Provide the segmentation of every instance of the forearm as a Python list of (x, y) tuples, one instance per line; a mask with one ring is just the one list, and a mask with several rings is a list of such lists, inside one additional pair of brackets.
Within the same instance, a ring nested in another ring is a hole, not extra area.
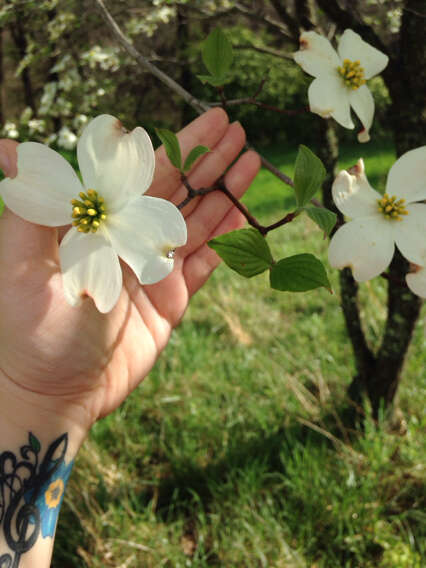
[(33, 393), (21, 392), (13, 384), (1, 382), (0, 416), (0, 568), (49, 568), (52, 553), (56, 524), (65, 489), (77, 451), (86, 434), (61, 411), (54, 412), (54, 402)]

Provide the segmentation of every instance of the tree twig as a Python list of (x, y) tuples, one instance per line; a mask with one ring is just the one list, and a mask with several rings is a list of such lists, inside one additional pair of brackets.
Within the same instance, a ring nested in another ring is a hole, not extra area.
[(272, 105), (267, 104), (257, 100), (253, 97), (246, 97), (248, 98), (232, 99), (228, 100), (224, 103), (220, 102), (216, 103), (210, 103), (211, 107), (223, 106), (224, 107), (239, 106), (245, 104), (249, 104), (261, 108), (282, 114), (293, 116), (298, 114), (307, 112), (309, 110), (307, 108), (299, 109), (281, 109)]
[(296, 211), (289, 213), (279, 220), (269, 225), (262, 225), (232, 193), (226, 186), (223, 175), (213, 186), (205, 188), (194, 189), (190, 184), (186, 175), (181, 174), (181, 180), (187, 191), (187, 197), (177, 206), (179, 210), (187, 205), (194, 198), (208, 194), (214, 191), (221, 191), (245, 217), (249, 225), (250, 225), (256, 229), (264, 236), (269, 232), (275, 229), (291, 222), (300, 213)]
[(252, 50), (260, 53), (277, 57), (281, 59), (285, 59), (293, 61), (293, 55), (290, 53), (284, 52), (270, 48), (256, 46), (252, 44), (247, 45), (233, 45), (233, 49), (240, 50)]
[(94, 0), (111, 30), (122, 46), (143, 68), (151, 73), (172, 90), (178, 94), (191, 106), (199, 113), (205, 112), (210, 107), (192, 95), (165, 73), (159, 69), (154, 65), (136, 49), (122, 31), (106, 7), (103, 0)]
[(236, 10), (245, 16), (254, 20), (258, 23), (262, 21), (270, 28), (275, 32), (277, 32), (285, 36), (287, 39), (292, 40), (291, 36), (290, 36), (286, 27), (280, 22), (273, 18), (272, 18), (261, 10), (251, 10), (239, 2), (235, 2), (234, 6)]
[[(200, 114), (212, 108), (206, 103), (193, 96), (169, 76), (154, 65), (136, 49), (122, 31), (106, 7), (103, 0), (94, 0), (106, 22), (122, 46), (129, 54), (133, 58), (138, 62), (140, 66), (151, 73), (172, 90), (178, 94), (191, 106)], [(289, 186), (293, 187), (293, 181), (274, 166), (265, 158), (257, 152), (261, 160), (263, 166), (279, 179)], [(244, 148), (256, 151), (248, 142)]]

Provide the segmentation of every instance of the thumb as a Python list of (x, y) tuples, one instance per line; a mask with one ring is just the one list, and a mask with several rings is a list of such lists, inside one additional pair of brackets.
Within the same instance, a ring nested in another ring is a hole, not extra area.
[[(3, 271), (5, 266), (10, 269), (21, 266), (23, 262), (29, 261), (32, 266), (43, 260), (57, 258), (57, 235), (56, 230), (31, 223), (17, 216), (6, 207), (4, 212), (0, 219), (0, 260)], [(13, 178), (17, 176), (17, 142), (7, 139), (0, 139), (0, 168), (4, 173), (6, 177)], [(1, 181), (0, 183), (0, 197), (1, 195)]]

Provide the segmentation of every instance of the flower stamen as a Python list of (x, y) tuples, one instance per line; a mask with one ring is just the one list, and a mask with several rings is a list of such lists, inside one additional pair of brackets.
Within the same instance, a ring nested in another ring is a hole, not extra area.
[(343, 64), (336, 69), (341, 76), (345, 85), (349, 88), (353, 90), (357, 90), (361, 86), (365, 84), (366, 82), (364, 74), (364, 69), (361, 65), (359, 60), (353, 61), (348, 60), (350, 59), (344, 59)]
[(99, 227), (102, 221), (106, 220), (106, 209), (103, 198), (99, 196), (95, 190), (89, 189), (87, 193), (81, 192), (79, 194), (80, 199), (72, 199), (71, 203), (73, 207), (72, 214), (72, 225), (76, 227), (79, 232), (88, 233), (90, 232), (95, 233)]
[(402, 199), (397, 200), (397, 196), (390, 197), (386, 192), (383, 197), (377, 201), (378, 205), (378, 211), (384, 215), (386, 219), (393, 220), (401, 221), (405, 215), (408, 215), (408, 212), (405, 206), (405, 199), (401, 198)]

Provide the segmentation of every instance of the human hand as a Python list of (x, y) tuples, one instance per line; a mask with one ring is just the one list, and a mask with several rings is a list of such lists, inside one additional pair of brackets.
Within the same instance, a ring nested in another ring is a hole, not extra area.
[[(242, 226), (245, 220), (222, 193), (214, 192), (188, 204), (183, 210), (188, 229), (188, 243), (176, 251), (174, 270), (167, 278), (156, 284), (142, 287), (130, 269), (123, 263), (123, 289), (118, 303), (109, 314), (99, 314), (91, 299), (87, 299), (78, 307), (70, 307), (64, 299), (58, 261), (58, 241), (62, 231), (28, 223), (7, 210), (0, 219), (0, 284), (2, 292), (0, 296), (0, 389), (31, 406), (61, 415), (78, 424), (83, 433), (88, 431), (93, 422), (115, 409), (149, 372), (184, 313), (189, 299), (207, 279), (220, 260), (205, 242), (213, 236)], [(206, 145), (213, 151), (200, 160), (188, 176), (193, 188), (211, 185), (235, 159), (243, 147), (245, 140), (243, 129), (238, 123), (230, 124), (223, 110), (215, 109), (198, 118), (178, 135), (184, 154), (197, 144)], [(155, 178), (148, 194), (167, 199), (177, 204), (185, 198), (186, 192), (181, 183), (179, 172), (168, 161), (163, 149), (157, 150)], [(259, 157), (253, 152), (246, 152), (226, 174), (227, 187), (239, 198), (244, 192), (259, 169)], [(0, 160), (3, 155), (5, 175), (12, 177), (16, 174), (16, 143), (3, 140), (0, 144)]]

